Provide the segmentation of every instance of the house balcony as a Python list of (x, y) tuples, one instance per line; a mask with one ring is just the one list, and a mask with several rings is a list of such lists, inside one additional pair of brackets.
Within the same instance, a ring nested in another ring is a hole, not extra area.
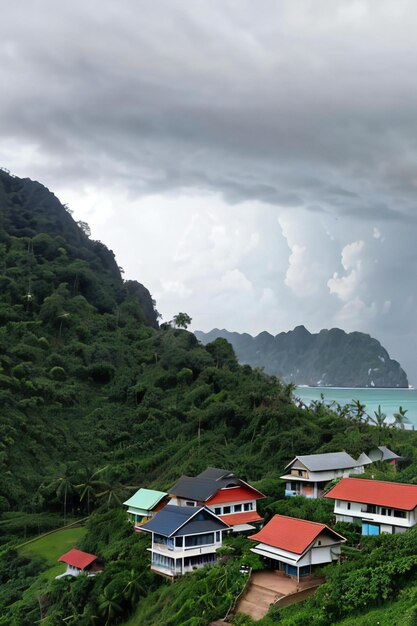
[(310, 493), (306, 493), (302, 491), (298, 490), (290, 489), (285, 489), (285, 496), (292, 497), (300, 496), (308, 498), (315, 498), (314, 494)]
[(152, 548), (148, 548), (148, 551), (156, 553), (173, 558), (191, 557), (206, 554), (214, 554), (217, 549), (221, 547), (221, 543), (211, 544), (212, 545), (202, 546), (181, 548), (177, 547), (173, 548), (168, 548), (168, 546), (160, 544), (153, 544)]
[(185, 566), (183, 569), (179, 568), (180, 569), (174, 569), (157, 564), (151, 563), (150, 569), (156, 573), (172, 578), (183, 575), (183, 574), (190, 573), (198, 569), (200, 569), (210, 564), (208, 563), (204, 563)]

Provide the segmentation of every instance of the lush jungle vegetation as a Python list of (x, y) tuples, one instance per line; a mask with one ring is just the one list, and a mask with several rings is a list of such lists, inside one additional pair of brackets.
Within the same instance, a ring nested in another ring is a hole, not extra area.
[[(302, 408), (293, 402), (293, 387), (248, 366), (239, 366), (231, 346), (221, 338), (204, 347), (185, 329), (190, 318), (180, 313), (173, 323), (160, 324), (150, 293), (139, 283), (124, 281), (112, 253), (100, 242), (90, 240), (87, 224), (75, 224), (69, 211), (44, 186), (0, 172), (0, 472), (0, 626), (28, 626), (40, 621), (48, 626), (122, 623), (201, 626), (223, 616), (243, 584), (238, 565), (245, 561), (258, 568), (246, 540), (234, 540), (220, 565), (189, 575), (173, 586), (148, 572), (147, 538), (133, 533), (119, 504), (140, 485), (166, 489), (182, 474), (193, 475), (209, 465), (229, 468), (260, 487), (268, 496), (261, 506), (267, 518), (277, 511), (332, 523), (331, 506), (284, 500), (279, 475), (295, 454), (344, 449), (355, 456), (376, 443), (387, 443), (405, 458), (396, 479), (412, 482), (417, 478), (416, 434), (388, 427), (381, 417), (372, 426), (364, 422), (362, 407), (329, 407), (319, 401), (311, 408)], [(400, 595), (404, 579), (414, 576), (412, 546), (417, 545), (414, 531), (405, 538), (382, 538), (329, 574), (329, 584), (349, 595), (348, 610), (356, 614)], [(105, 571), (95, 578), (49, 580), (49, 560), (18, 547), (30, 538), (78, 520), (88, 528), (76, 546), (99, 555), (105, 562)], [(347, 615), (335, 609), (337, 597), (328, 586), (321, 589), (319, 619), (336, 622)], [(375, 568), (375, 591), (361, 598), (355, 567), (364, 578)], [(388, 593), (381, 595), (378, 574), (390, 562), (391, 573), (384, 574)], [(374, 475), (392, 478), (389, 467), (374, 468)], [(285, 612), (270, 617), (283, 621)]]

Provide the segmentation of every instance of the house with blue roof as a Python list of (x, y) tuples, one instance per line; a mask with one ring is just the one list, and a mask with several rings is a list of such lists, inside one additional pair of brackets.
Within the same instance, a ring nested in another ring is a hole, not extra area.
[(150, 533), (152, 538), (151, 548), (147, 549), (151, 552), (151, 569), (156, 572), (172, 579), (176, 577), (216, 562), (217, 558), (216, 550), (222, 546), (223, 533), (230, 530), (230, 526), (206, 507), (186, 507), (174, 505), (166, 505), (155, 517), (141, 526), (142, 531)]

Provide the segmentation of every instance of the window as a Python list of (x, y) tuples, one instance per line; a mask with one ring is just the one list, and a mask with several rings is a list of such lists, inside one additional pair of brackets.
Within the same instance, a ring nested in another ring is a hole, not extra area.
[(226, 514), (230, 514), (231, 512), (231, 506), (224, 506), (223, 508), (223, 512), (224, 516)]
[(406, 512), (401, 510), (394, 509), (393, 512), (394, 517), (402, 518), (405, 519), (406, 517)]
[(214, 513), (217, 515), (221, 515), (221, 511), (222, 511), (221, 507), (215, 507), (214, 509)]
[(234, 505), (234, 512), (241, 512), (242, 508), (242, 504), (236, 504), (238, 505)]
[(381, 515), (387, 516), (391, 516), (392, 514), (392, 509), (383, 507), (381, 510)]
[(175, 540), (175, 547), (182, 547), (183, 545), (183, 537), (176, 537)]
[(221, 533), (220, 531), (216, 531), (216, 542), (220, 542), (221, 540)]
[(186, 501), (185, 504), (187, 506), (193, 507), (195, 506), (195, 502), (193, 501)]
[(154, 543), (164, 545), (168, 544), (167, 543), (167, 537), (154, 533), (154, 537), (153, 539)]
[(245, 503), (244, 506), (244, 511), (252, 511), (253, 509), (253, 503), (251, 502), (247, 503)]
[(175, 569), (174, 568), (174, 559), (165, 556), (157, 553), (152, 553), (152, 564), (159, 566), (161, 566), (171, 570)]
[(362, 507), (362, 512), (374, 514), (376, 514), (376, 506), (374, 505), (369, 504)]
[(203, 535), (187, 536), (185, 538), (185, 547), (187, 548), (193, 547), (214, 544), (214, 533), (208, 533)]
[(320, 539), (317, 543), (318, 547), (319, 546), (323, 545), (321, 543), (321, 541)]
[(304, 471), (302, 470), (297, 470), (298, 476), (301, 477), (304, 475)]
[(351, 508), (351, 504), (349, 501), (347, 504), (347, 509), (350, 510)]

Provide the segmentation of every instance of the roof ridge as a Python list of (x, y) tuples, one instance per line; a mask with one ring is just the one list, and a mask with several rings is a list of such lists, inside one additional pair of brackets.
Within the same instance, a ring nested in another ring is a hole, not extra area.
[(278, 517), (285, 518), (298, 521), (300, 522), (304, 522), (310, 524), (320, 526), (326, 528), (331, 528), (326, 524), (322, 523), (304, 519), (302, 518), (298, 518), (291, 516), (279, 514), (278, 513), (274, 515), (274, 517)]
[(416, 487), (417, 489), (417, 484), (409, 483), (402, 483), (397, 481), (393, 481), (374, 479), (370, 478), (348, 477), (344, 477), (338, 482), (346, 481), (346, 480), (362, 482), (381, 483), (392, 485), (404, 486), (411, 487)]

